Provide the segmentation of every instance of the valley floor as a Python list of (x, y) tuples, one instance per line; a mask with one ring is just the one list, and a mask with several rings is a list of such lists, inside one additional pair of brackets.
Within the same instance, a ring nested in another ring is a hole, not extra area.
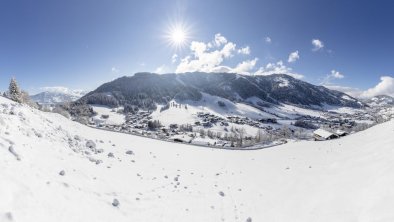
[[(11, 102), (0, 96), (0, 221), (32, 222), (61, 221), (68, 222), (89, 221), (277, 221), (394, 221), (394, 187), (394, 120), (390, 121), (340, 139), (322, 142), (304, 141), (291, 143), (267, 149), (251, 151), (239, 151), (211, 149), (167, 142), (95, 129), (70, 121), (57, 114), (40, 112)], [(115, 198), (120, 202), (116, 207), (112, 205)]]

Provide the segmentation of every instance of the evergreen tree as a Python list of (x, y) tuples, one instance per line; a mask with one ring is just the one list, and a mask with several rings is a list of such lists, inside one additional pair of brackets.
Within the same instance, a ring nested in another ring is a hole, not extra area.
[(8, 95), (10, 99), (19, 103), (23, 102), (22, 101), (22, 94), (20, 89), (15, 79), (16, 78), (12, 78), (9, 86), (9, 90)]

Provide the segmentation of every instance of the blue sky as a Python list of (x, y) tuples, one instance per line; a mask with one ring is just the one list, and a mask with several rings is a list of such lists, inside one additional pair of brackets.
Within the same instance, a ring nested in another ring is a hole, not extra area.
[[(384, 87), (394, 87), (391, 82), (394, 75), (394, 2), (387, 0), (378, 1), (348, 0), (289, 0), (285, 1), (281, 0), (238, 0), (186, 0), (172, 1), (72, 0), (65, 1), (55, 0), (25, 0), (5, 0), (0, 2), (0, 90), (5, 90), (11, 76), (15, 76), (22, 87), (31, 92), (39, 92), (41, 87), (56, 86), (63, 86), (75, 89), (93, 89), (105, 82), (140, 71), (156, 71), (163, 72), (188, 71), (205, 66), (203, 58), (211, 58), (215, 51), (222, 51), (227, 44), (234, 44), (228, 55), (218, 55), (222, 61), (212, 65), (214, 70), (226, 68), (231, 71), (238, 70), (237, 65), (244, 62), (240, 72), (247, 74), (265, 74), (271, 71), (286, 71), (302, 76), (304, 80), (316, 84), (343, 86), (363, 90), (372, 89), (382, 82), (382, 77), (388, 77)], [(181, 24), (187, 36), (181, 47), (174, 47), (167, 35), (176, 24)], [(226, 40), (215, 46), (215, 35)], [(171, 61), (174, 54), (178, 55), (175, 62)], [(318, 44), (313, 45), (312, 40), (319, 40)], [(180, 68), (181, 58), (185, 64)], [(197, 47), (200, 54), (196, 54)], [(289, 59), (291, 52), (293, 57)]]

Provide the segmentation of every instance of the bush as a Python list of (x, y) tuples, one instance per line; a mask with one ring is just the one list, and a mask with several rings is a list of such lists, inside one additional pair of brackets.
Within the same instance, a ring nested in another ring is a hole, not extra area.
[(75, 121), (85, 125), (88, 125), (89, 122), (87, 117), (81, 116), (79, 118), (78, 116), (75, 120)]
[(226, 107), (226, 105), (223, 101), (219, 101), (217, 102), (219, 106), (220, 107)]
[(56, 107), (52, 110), (52, 112), (57, 113), (67, 118), (70, 118), (70, 114), (64, 109), (58, 106)]
[(94, 112), (94, 111), (92, 107), (87, 104), (80, 102), (76, 102), (60, 104), (59, 107), (67, 111), (68, 111), (69, 114), (74, 117), (80, 117), (82, 116), (87, 117), (91, 117), (96, 115), (98, 113)]
[(192, 132), (193, 130), (193, 129), (192, 125), (188, 124), (181, 124), (179, 128), (181, 130), (179, 131), (186, 132)]
[(129, 104), (125, 104), (124, 107), (123, 112), (126, 113), (130, 113), (134, 114), (138, 112), (139, 110), (139, 108), (137, 106)]
[(151, 121), (152, 120), (148, 121), (148, 126), (149, 130), (155, 130), (161, 127), (161, 124), (159, 120), (155, 120)]
[(31, 100), (30, 96), (29, 96), (28, 92), (22, 90), (21, 93), (21, 102), (28, 105), (29, 106), (33, 108), (38, 109), (39, 107), (38, 103), (35, 102)]
[(166, 105), (160, 108), (160, 112), (164, 111), (170, 108), (170, 104), (168, 102)]

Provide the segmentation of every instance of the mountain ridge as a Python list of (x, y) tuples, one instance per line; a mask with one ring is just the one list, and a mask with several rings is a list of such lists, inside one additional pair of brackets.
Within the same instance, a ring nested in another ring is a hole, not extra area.
[(56, 90), (48, 90), (41, 92), (31, 96), (30, 97), (32, 100), (40, 104), (54, 104), (66, 102), (72, 102), (77, 100), (86, 94), (86, 91), (80, 90), (60, 90), (62, 91)]
[(386, 95), (378, 95), (366, 100), (365, 99), (365, 104), (366, 103), (371, 106), (387, 106), (394, 105), (394, 98), (390, 96)]
[(306, 106), (322, 106), (326, 104), (339, 106), (360, 107), (366, 106), (365, 104), (354, 98), (344, 93), (308, 83), (285, 74), (278, 74), (266, 76), (249, 76), (231, 73), (207, 73), (199, 72), (175, 74), (174, 73), (164, 74), (158, 74), (145, 72), (141, 72), (130, 76), (124, 76), (109, 82), (103, 84), (95, 90), (90, 92), (78, 100), (79, 103), (90, 104), (98, 104), (110, 106), (129, 105), (138, 107), (144, 109), (155, 109), (157, 104), (165, 104), (172, 99), (187, 100), (192, 100), (196, 101), (202, 98), (202, 93), (206, 93), (212, 95), (222, 97), (237, 102), (245, 102), (249, 98), (256, 97), (267, 103), (264, 105), (284, 103)]

